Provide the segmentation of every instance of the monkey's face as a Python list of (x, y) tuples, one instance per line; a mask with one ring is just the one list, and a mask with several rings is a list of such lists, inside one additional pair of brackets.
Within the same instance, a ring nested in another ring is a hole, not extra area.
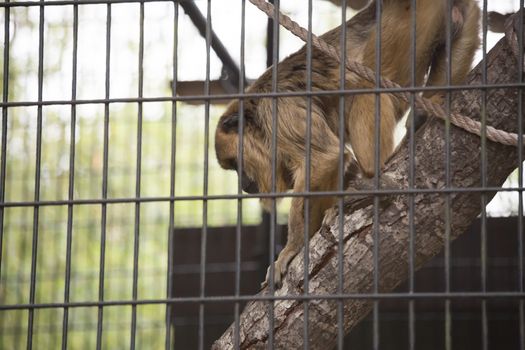
[[(238, 172), (238, 163), (240, 135), (238, 134), (239, 122), (239, 117), (237, 113), (230, 114), (231, 112), (224, 115), (220, 120), (216, 130), (215, 143), (215, 148), (218, 161), (221, 167), (227, 170), (234, 170)], [(260, 189), (258, 184), (261, 180), (257, 172), (257, 168), (263, 164), (259, 164), (264, 161), (263, 157), (258, 156), (257, 147), (254, 147), (253, 137), (255, 137), (245, 130), (243, 140), (243, 160), (242, 173), (237, 175), (241, 178), (241, 185), (244, 192), (251, 193), (259, 193)]]
[[(272, 174), (275, 170), (275, 188), (277, 192), (284, 192), (293, 187), (293, 177), (285, 165), (279, 152), (277, 152), (277, 158), (275, 162), (275, 169), (272, 168), (271, 138), (266, 130), (259, 123), (258, 108), (256, 102), (246, 101), (244, 107), (244, 117), (242, 143), (242, 173), (239, 174), (243, 191), (250, 193), (267, 193), (272, 191)], [(239, 145), (241, 138), (239, 134), (239, 106), (237, 102), (233, 102), (220, 119), (215, 133), (215, 148), (218, 161), (222, 168), (229, 170), (238, 170)], [(262, 205), (266, 210), (270, 210), (272, 202), (271, 198), (262, 198)]]

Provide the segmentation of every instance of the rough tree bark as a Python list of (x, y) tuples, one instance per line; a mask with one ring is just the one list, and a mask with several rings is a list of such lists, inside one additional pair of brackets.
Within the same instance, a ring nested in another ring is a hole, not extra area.
[[(408, 211), (409, 200), (406, 194), (392, 200), (379, 210), (379, 292), (390, 292), (408, 277), (409, 216)], [(368, 206), (354, 211), (346, 210), (344, 218), (344, 293), (372, 293), (374, 272), (373, 259), (373, 206)], [(321, 230), (311, 238), (309, 249), (309, 293), (322, 295), (337, 294), (338, 276), (338, 218), (335, 210), (327, 214)], [(443, 249), (445, 241), (445, 220), (446, 194), (428, 192), (414, 195), (415, 213), (415, 266), (419, 268)], [(445, 123), (439, 120), (430, 120), (415, 134), (415, 187), (419, 189), (443, 189), (445, 185)], [(458, 128), (450, 127), (450, 176), (453, 188), (481, 187), (481, 139)], [(293, 349), (303, 347), (303, 302), (295, 300), (275, 300), (274, 309), (273, 346), (280, 349)], [(309, 344), (312, 349), (329, 349), (335, 346), (337, 339), (337, 301), (321, 299), (309, 301)], [(268, 347), (269, 301), (255, 301), (247, 304), (240, 318), (240, 349)], [(518, 100), (518, 88), (499, 88), (487, 90), (487, 124), (508, 131), (517, 132)], [(486, 186), (499, 187), (518, 165), (517, 149), (486, 141)], [(481, 210), (481, 192), (450, 193), (450, 239), (455, 239), (465, 231)], [(518, 75), (517, 59), (504, 37), (487, 56), (487, 83), (492, 84), (516, 83)], [(453, 93), (452, 110), (479, 120), (483, 104), (481, 90), (470, 89)], [(303, 253), (299, 253), (291, 263), (282, 288), (275, 292), (276, 296), (303, 295)], [(387, 164), (386, 172), (404, 188), (408, 188), (409, 160), (409, 148), (405, 142)], [(345, 299), (344, 304), (344, 329), (347, 333), (370, 312), (373, 303), (366, 299)], [(213, 349), (230, 349), (234, 347), (235, 328), (233, 324), (215, 343)], [(482, 63), (469, 74), (468, 85), (482, 85)], [(487, 200), (493, 197), (494, 193), (488, 193)], [(269, 294), (266, 289), (260, 294)]]

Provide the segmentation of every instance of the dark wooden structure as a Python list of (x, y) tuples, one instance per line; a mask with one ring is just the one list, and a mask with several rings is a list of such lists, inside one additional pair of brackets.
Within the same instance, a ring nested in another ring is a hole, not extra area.
[[(487, 291), (517, 291), (519, 287), (518, 234), (517, 218), (487, 218)], [(235, 277), (235, 227), (209, 228), (207, 235), (206, 296), (234, 295)], [(477, 219), (468, 231), (451, 245), (451, 291), (481, 291), (481, 222)], [(201, 229), (176, 230), (174, 240), (173, 297), (198, 296), (200, 283), (200, 262)], [(268, 237), (258, 226), (247, 226), (242, 228), (241, 295), (255, 295), (263, 278), (269, 259), (265, 245)], [(519, 349), (519, 301), (498, 299), (487, 301), (489, 349)], [(451, 302), (452, 336), (452, 349), (476, 350), (481, 348), (482, 320), (482, 309), (480, 300), (463, 299)], [(415, 319), (416, 349), (445, 349), (445, 301), (433, 299), (415, 302)], [(381, 349), (408, 349), (408, 303), (405, 299), (380, 302), (379, 331)], [(172, 325), (175, 330), (175, 349), (197, 349), (199, 321), (199, 303), (178, 303), (173, 306)], [(206, 303), (204, 323), (205, 349), (214, 342), (234, 320), (234, 304), (226, 302)], [(442, 253), (415, 274), (415, 292), (445, 292), (445, 261)], [(372, 316), (368, 316), (344, 339), (347, 349), (371, 349), (373, 338)], [(408, 291), (406, 284), (399, 287), (398, 291)], [(285, 231), (287, 227), (279, 227), (278, 231)]]

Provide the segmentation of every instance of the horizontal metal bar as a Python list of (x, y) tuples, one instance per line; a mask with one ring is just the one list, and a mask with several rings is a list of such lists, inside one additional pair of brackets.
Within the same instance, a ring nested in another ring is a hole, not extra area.
[(433, 293), (363, 293), (335, 294), (315, 294), (261, 295), (221, 296), (185, 297), (157, 299), (96, 301), (44, 303), (0, 305), (0, 311), (13, 310), (38, 309), (45, 309), (71, 307), (98, 307), (163, 304), (194, 303), (242, 302), (253, 301), (266, 301), (289, 300), (299, 301), (310, 300), (419, 300), (476, 299), (482, 300), (491, 299), (525, 299), (525, 292), (448, 292), (439, 293), (435, 292)]
[(57, 1), (28, 1), (6, 2), (0, 2), (0, 8), (24, 7), (37, 6), (52, 6), (75, 5), (86, 5), (109, 4), (115, 4), (138, 3), (165, 2), (171, 2), (176, 3), (180, 1), (174, 0), (59, 0)]
[(231, 100), (237, 99), (256, 98), (293, 97), (302, 97), (325, 96), (336, 95), (340, 96), (349, 95), (406, 92), (416, 93), (430, 91), (454, 91), (477, 90), (485, 91), (492, 89), (515, 88), (525, 88), (525, 82), (520, 83), (493, 84), (481, 85), (462, 85), (433, 87), (413, 87), (391, 88), (371, 88), (345, 89), (317, 91), (290, 91), (276, 92), (254, 93), (240, 93), (209, 95), (170, 96), (160, 97), (147, 97), (111, 98), (89, 99), (67, 100), (19, 101), (4, 102), (0, 103), (0, 107), (24, 107), (37, 106), (60, 105), (104, 104), (109, 103), (168, 102), (201, 101), (222, 100), (226, 99)]
[(469, 188), (454, 188), (432, 189), (390, 189), (364, 190), (355, 192), (335, 191), (303, 192), (285, 192), (246, 194), (201, 195), (142, 197), (128, 197), (100, 199), (51, 200), (30, 201), (0, 202), (0, 208), (5, 207), (22, 207), (45, 206), (76, 205), (86, 205), (107, 204), (130, 203), (161, 202), (178, 201), (211, 200), (227, 200), (250, 199), (275, 198), (309, 197), (344, 196), (367, 196), (406, 195), (429, 194), (470, 193), (507, 192), (514, 192), (523, 191), (525, 187), (508, 187), (504, 188), (496, 187), (473, 187)]

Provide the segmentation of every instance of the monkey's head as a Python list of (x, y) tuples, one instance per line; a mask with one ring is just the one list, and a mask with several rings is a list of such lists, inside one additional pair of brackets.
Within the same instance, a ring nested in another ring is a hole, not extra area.
[[(257, 105), (252, 101), (245, 101), (242, 144), (242, 174), (238, 174), (241, 178), (242, 190), (248, 193), (262, 193), (271, 191), (272, 166), (271, 157), (271, 138), (266, 135), (262, 127), (258, 124)], [(241, 138), (239, 134), (240, 115), (239, 110), (239, 103), (235, 101), (229, 105), (227, 109), (221, 117), (216, 128), (215, 141), (216, 156), (221, 167), (227, 170), (233, 170), (238, 171), (239, 157), (239, 146)], [(284, 176), (283, 166), (277, 160), (276, 175), (276, 183), (277, 191), (284, 192), (291, 186), (291, 181)], [(270, 204), (263, 200), (263, 205)]]

